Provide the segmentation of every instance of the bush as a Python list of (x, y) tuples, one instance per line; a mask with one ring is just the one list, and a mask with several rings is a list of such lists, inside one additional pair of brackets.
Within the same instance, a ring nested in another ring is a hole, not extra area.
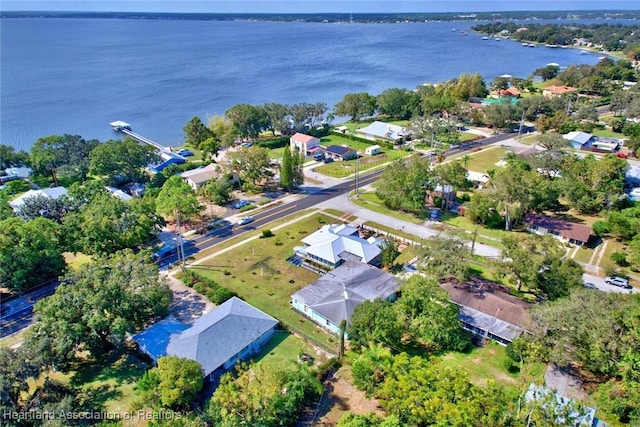
[(324, 381), (332, 370), (337, 369), (341, 367), (341, 361), (337, 358), (333, 357), (328, 359), (319, 365), (316, 369), (316, 378), (320, 381)]
[(626, 254), (623, 252), (615, 252), (611, 254), (611, 260), (621, 267), (625, 267), (629, 265), (629, 264), (626, 259)]
[(262, 230), (261, 238), (267, 238), (272, 237), (274, 236), (273, 232), (269, 229), (266, 229)]
[(193, 283), (193, 289), (199, 293), (204, 295), (212, 302), (217, 305), (220, 305), (237, 294), (221, 286), (215, 281), (192, 270), (188, 269), (183, 272), (181, 279), (186, 283), (188, 282)]
[(256, 205), (252, 203), (253, 204), (246, 205), (240, 208), (239, 211), (239, 212), (243, 212), (251, 210), (256, 208), (257, 207)]
[(599, 236), (603, 236), (607, 235), (610, 231), (610, 228), (608, 222), (602, 220), (598, 220), (596, 221), (595, 221), (592, 227), (595, 234)]
[(290, 142), (290, 137), (286, 136), (284, 136), (277, 138), (264, 141), (260, 141), (257, 145), (264, 148), (273, 149), (282, 148), (288, 146)]

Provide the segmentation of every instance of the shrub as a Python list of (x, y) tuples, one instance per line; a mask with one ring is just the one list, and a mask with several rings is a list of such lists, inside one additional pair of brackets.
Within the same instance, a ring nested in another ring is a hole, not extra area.
[[(193, 283), (193, 289), (199, 293), (204, 295), (212, 302), (217, 305), (221, 304), (232, 297), (237, 295), (233, 292), (221, 286), (215, 281), (192, 270), (188, 269), (183, 272), (182, 279), (186, 284), (188, 282)], [(227, 273), (225, 269), (225, 274)]]
[(338, 358), (332, 357), (321, 363), (316, 369), (316, 378), (320, 381), (324, 381), (332, 370), (337, 369), (341, 367), (341, 363)]
[(611, 254), (611, 260), (621, 267), (625, 267), (629, 265), (629, 264), (626, 259), (626, 254), (623, 252), (618, 251)]
[(262, 235), (259, 237), (263, 238), (267, 238), (272, 237), (274, 236), (273, 232), (269, 229), (266, 229), (262, 230)]
[(603, 236), (608, 234), (610, 232), (610, 228), (608, 222), (601, 220), (597, 220), (599, 221), (595, 221), (592, 227), (595, 234), (599, 236)]
[(286, 136), (285, 136), (277, 138), (263, 141), (260, 141), (257, 145), (264, 148), (273, 149), (282, 148), (288, 146), (290, 142), (290, 137)]
[(249, 204), (244, 206), (239, 209), (239, 212), (243, 212), (251, 210), (256, 208), (257, 206), (254, 204)]

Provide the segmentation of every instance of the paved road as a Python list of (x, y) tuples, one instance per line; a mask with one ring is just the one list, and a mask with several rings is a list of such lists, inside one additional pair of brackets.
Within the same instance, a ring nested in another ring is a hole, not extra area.
[(583, 275), (583, 279), (585, 283), (591, 283), (595, 285), (600, 291), (606, 292), (629, 293), (636, 293), (640, 292), (640, 289), (636, 288), (630, 289), (625, 289), (617, 286), (606, 284), (603, 277), (593, 275), (584, 273)]

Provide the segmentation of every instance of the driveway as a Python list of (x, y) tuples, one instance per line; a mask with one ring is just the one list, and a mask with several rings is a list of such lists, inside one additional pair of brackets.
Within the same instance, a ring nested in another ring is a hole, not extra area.
[(638, 288), (629, 289), (625, 289), (617, 286), (606, 284), (603, 277), (597, 276), (590, 274), (583, 274), (583, 279), (585, 283), (592, 283), (601, 291), (606, 292), (629, 293), (636, 293), (640, 292)]

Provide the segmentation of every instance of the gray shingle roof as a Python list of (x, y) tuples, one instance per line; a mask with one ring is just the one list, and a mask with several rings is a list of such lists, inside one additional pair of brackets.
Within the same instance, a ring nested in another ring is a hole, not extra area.
[(167, 354), (194, 360), (200, 363), (206, 376), (217, 369), (265, 333), (277, 325), (277, 320), (238, 298), (234, 297), (200, 318), (188, 329), (177, 335), (173, 335), (167, 347)]
[(363, 263), (348, 261), (339, 267), (326, 274), (311, 284), (292, 295), (292, 298), (298, 300), (337, 325), (344, 319), (350, 322), (353, 311), (358, 305), (367, 300), (373, 300), (377, 298), (385, 299), (396, 292), (399, 287), (399, 281), (396, 277), (377, 268)]

